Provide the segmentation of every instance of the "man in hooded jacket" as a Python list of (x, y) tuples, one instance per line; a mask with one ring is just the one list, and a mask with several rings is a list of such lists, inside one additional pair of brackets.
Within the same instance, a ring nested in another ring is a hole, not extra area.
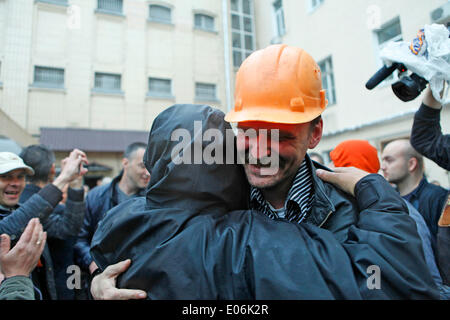
[[(104, 270), (110, 265), (129, 258), (134, 262), (118, 279), (118, 288), (143, 289), (150, 299), (438, 299), (439, 295), (427, 268), (414, 222), (407, 214), (407, 210), (402, 200), (381, 176), (361, 174), (353, 191), (355, 198), (337, 189), (329, 183), (316, 182), (324, 194), (333, 197), (337, 215), (354, 215), (355, 220), (338, 239), (332, 232), (309, 223), (295, 224), (278, 219), (273, 220), (259, 212), (248, 209), (249, 186), (241, 165), (212, 163), (204, 160), (208, 153), (215, 159), (235, 158), (235, 144), (226, 143), (225, 138), (212, 149), (210, 135), (202, 135), (210, 129), (218, 130), (223, 138), (231, 128), (223, 119), (224, 115), (221, 111), (198, 105), (176, 105), (164, 111), (154, 120), (144, 161), (151, 175), (146, 197), (128, 201), (111, 210), (101, 222), (92, 242), (91, 253), (100, 269)], [(199, 144), (203, 157), (202, 162), (197, 160)], [(379, 270), (373, 278), (370, 270)]]

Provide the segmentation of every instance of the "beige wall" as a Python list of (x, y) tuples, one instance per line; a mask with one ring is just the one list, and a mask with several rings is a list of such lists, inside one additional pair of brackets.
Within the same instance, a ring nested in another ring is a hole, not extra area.
[[(83, 127), (101, 129), (148, 130), (155, 116), (167, 107), (175, 103), (207, 103), (225, 110), (226, 106), (221, 8), (221, 1), (196, 1), (176, 0), (158, 1), (124, 0), (123, 16), (119, 16), (95, 12), (97, 0), (69, 0), (70, 4), (79, 6), (81, 10), (80, 29), (67, 28), (67, 7), (26, 0), (0, 0), (0, 40), (7, 44), (0, 46), (0, 60), (6, 64), (2, 68), (3, 78), (8, 78), (1, 95), (1, 109), (32, 134), (39, 134), (39, 127)], [(34, 65), (65, 68), (65, 89), (32, 88)], [(122, 77), (122, 95), (91, 92), (94, 85), (94, 72), (119, 73)], [(172, 79), (173, 99), (157, 99), (147, 96), (149, 76)], [(162, 24), (148, 21), (148, 7), (149, 3), (166, 5), (172, 8), (172, 24)], [(195, 96), (195, 81), (216, 84), (217, 101), (196, 101)], [(194, 12), (206, 13), (215, 17), (216, 32), (208, 32), (194, 29), (193, 18)], [(2, 24), (5, 15), (8, 20)]]

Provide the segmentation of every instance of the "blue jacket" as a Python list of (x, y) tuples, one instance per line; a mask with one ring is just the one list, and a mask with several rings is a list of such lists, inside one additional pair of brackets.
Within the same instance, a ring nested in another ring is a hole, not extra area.
[[(52, 212), (53, 224), (59, 228), (52, 228), (47, 238), (47, 242), (53, 266), (57, 295), (60, 300), (74, 300), (74, 291), (67, 288), (67, 277), (68, 279), (67, 268), (74, 263), (73, 252), (73, 248), (77, 234), (78, 234), (82, 224), (84, 215), (84, 189), (76, 190), (69, 188), (66, 205), (58, 204)], [(39, 192), (41, 188), (32, 184), (27, 184), (20, 198), (20, 203), (24, 203), (35, 194)]]
[(430, 183), (424, 177), (416, 189), (407, 195), (403, 196), (404, 199), (410, 202), (423, 217), (431, 233), (431, 242), (433, 250), (436, 256), (436, 242), (438, 227), (438, 222), (447, 199), (448, 190)]
[[(122, 178), (122, 171), (118, 176), (113, 179), (111, 183), (93, 188), (87, 195), (85, 205), (85, 214), (81, 229), (74, 246), (75, 258), (75, 262), (83, 269), (88, 270), (89, 266), (93, 260), (89, 252), (92, 238), (95, 231), (96, 231), (98, 224), (108, 210), (114, 207), (118, 204), (118, 197), (116, 193), (116, 186)], [(144, 190), (141, 190), (142, 195), (145, 195)]]
[[(53, 185), (49, 184), (38, 192), (34, 194), (25, 202), (15, 208), (8, 209), (0, 206), (0, 234), (5, 233), (9, 235), (13, 243), (18, 240), (29, 221), (33, 218), (38, 217), (49, 237), (63, 238), (75, 235), (77, 231), (69, 228), (72, 224), (69, 220), (73, 217), (69, 214), (59, 215), (52, 214), (62, 197), (61, 191)], [(42, 255), (45, 261), (46, 288), (50, 299), (57, 299), (57, 295), (54, 274), (53, 265), (47, 242)], [(71, 205), (84, 207), (83, 201), (79, 202), (72, 202)], [(76, 212), (76, 210), (70, 210), (71, 206), (68, 205), (70, 212)]]
[[(145, 290), (151, 299), (440, 299), (426, 263), (414, 220), (408, 216), (406, 204), (382, 176), (373, 174), (362, 179), (355, 187), (356, 199), (314, 176), (314, 189), (317, 196), (311, 218), (300, 224), (271, 219), (259, 212), (248, 209), (248, 185), (242, 166), (235, 164), (176, 164), (172, 161), (174, 148), (178, 148), (178, 141), (170, 141), (167, 137), (177, 128), (185, 128), (194, 137), (194, 121), (201, 121), (203, 133), (209, 129), (219, 129), (224, 136), (231, 126), (223, 121), (223, 113), (208, 107), (196, 105), (182, 105), (168, 108), (153, 121), (144, 161), (152, 177), (145, 196), (132, 199), (116, 206), (101, 221), (92, 241), (91, 253), (100, 269), (129, 257), (133, 263), (117, 280), (117, 287)], [(234, 146), (216, 144), (217, 150), (232, 152)], [(380, 286), (375, 289), (372, 280), (378, 277)]]

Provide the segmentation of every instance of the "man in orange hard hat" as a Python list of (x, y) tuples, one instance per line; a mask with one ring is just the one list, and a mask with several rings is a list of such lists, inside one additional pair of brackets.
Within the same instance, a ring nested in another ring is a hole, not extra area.
[[(302, 49), (285, 45), (274, 45), (255, 52), (244, 61), (236, 76), (235, 107), (226, 115), (225, 120), (238, 123), (237, 148), (239, 153), (245, 156), (246, 162), (244, 166), (248, 180), (252, 187), (251, 194), (251, 206), (272, 218), (279, 218), (298, 223), (306, 221), (318, 226), (322, 226), (333, 232), (338, 239), (345, 240), (347, 229), (356, 222), (358, 211), (350, 200), (344, 197), (330, 185), (325, 185), (317, 178), (316, 169), (307, 154), (308, 149), (314, 149), (322, 138), (323, 122), (321, 116), (327, 104), (321, 78), (320, 68), (309, 54)], [(267, 160), (274, 152), (278, 153), (279, 162), (278, 171), (267, 174)], [(266, 136), (273, 137), (273, 131), (278, 130), (278, 142), (270, 138), (265, 147), (261, 144), (264, 134), (246, 135), (249, 130), (260, 132), (270, 132)], [(337, 204), (347, 204), (338, 209)]]
[[(327, 103), (321, 81), (321, 72), (314, 60), (302, 49), (281, 45), (274, 45), (262, 50), (256, 51), (245, 60), (239, 70), (236, 80), (235, 107), (225, 117), (225, 121), (238, 123), (237, 147), (239, 155), (243, 156), (245, 173), (252, 188), (250, 193), (251, 207), (273, 219), (282, 219), (294, 223), (306, 222), (317, 227), (329, 230), (341, 244), (349, 239), (349, 228), (365, 223), (359, 221), (359, 213), (370, 207), (375, 212), (388, 211), (405, 221), (411, 219), (406, 215), (407, 209), (405, 204), (398, 211), (390, 209), (392, 203), (399, 203), (393, 197), (396, 193), (381, 176), (368, 174), (363, 171), (349, 174), (348, 168), (337, 168), (335, 173), (327, 172), (325, 167), (313, 165), (306, 152), (317, 146), (322, 136), (323, 122), (320, 115), (324, 110)], [(94, 278), (92, 284), (94, 298), (113, 299), (144, 298), (146, 293), (140, 290), (120, 289), (115, 287), (116, 277), (127, 269), (132, 261), (126, 260), (117, 264), (106, 267), (102, 273)], [(408, 292), (414, 289), (416, 280), (421, 283), (427, 282), (427, 286), (432, 286), (431, 274), (414, 271), (414, 264), (425, 265), (424, 261), (409, 258), (401, 259), (393, 254), (390, 249), (383, 247), (381, 256), (377, 250), (371, 251), (378, 261), (390, 261), (385, 270), (392, 270), (394, 265), (401, 265), (402, 272), (406, 270), (413, 270), (407, 282), (400, 273), (383, 283), (394, 283), (395, 290), (404, 287)], [(349, 248), (358, 260), (370, 261), (360, 256), (368, 251), (362, 239), (355, 239), (355, 243), (362, 242), (365, 249), (358, 251), (356, 247)], [(418, 234), (400, 230), (399, 235), (406, 237), (414, 243), (420, 241)], [(374, 230), (378, 230), (380, 223), (377, 216), (377, 226), (369, 226)], [(337, 184), (342, 190), (330, 183), (324, 182), (320, 179)], [(277, 166), (273, 167), (272, 159), (277, 159)], [(379, 204), (378, 199), (382, 197), (384, 202)], [(395, 273), (385, 273), (390, 278)]]

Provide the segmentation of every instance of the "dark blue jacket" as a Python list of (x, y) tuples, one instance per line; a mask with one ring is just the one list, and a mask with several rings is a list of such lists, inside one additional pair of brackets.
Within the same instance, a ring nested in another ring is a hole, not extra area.
[[(317, 178), (313, 170), (314, 189), (317, 196), (311, 218), (300, 224), (271, 219), (259, 212), (247, 209), (249, 189), (242, 166), (234, 164), (176, 164), (172, 161), (174, 148), (180, 149), (177, 141), (169, 141), (170, 133), (179, 128), (187, 129), (193, 138), (200, 136), (192, 127), (196, 120), (203, 125), (202, 132), (212, 129), (220, 130), (223, 137), (231, 127), (223, 121), (223, 112), (204, 106), (178, 105), (163, 111), (153, 122), (144, 161), (152, 176), (146, 196), (129, 200), (111, 209), (100, 223), (92, 241), (91, 253), (100, 269), (128, 258), (133, 262), (128, 270), (116, 279), (118, 288), (145, 289), (150, 299), (439, 299), (439, 294), (426, 264), (421, 243), (414, 220), (408, 216), (406, 204), (381, 175), (372, 174), (359, 181), (355, 188), (356, 199)], [(232, 152), (233, 145), (218, 144), (216, 150)], [(371, 274), (377, 270), (380, 281), (379, 289)]]
[[(93, 260), (89, 251), (92, 237), (97, 228), (99, 222), (107, 211), (114, 207), (118, 204), (118, 198), (116, 190), (116, 186), (122, 178), (122, 172), (109, 183), (93, 188), (88, 194), (86, 198), (85, 209), (85, 214), (82, 226), (74, 246), (75, 258), (76, 263), (84, 270), (88, 270), (89, 266)], [(144, 190), (141, 190), (142, 195), (145, 195)]]
[(430, 183), (424, 177), (417, 188), (408, 195), (403, 196), (403, 198), (411, 203), (423, 217), (431, 233), (431, 241), (433, 250), (436, 256), (437, 255), (436, 248), (436, 243), (438, 228), (438, 222), (447, 199), (448, 190)]
[[(54, 225), (59, 225), (57, 234), (52, 230), (48, 235), (47, 242), (53, 266), (57, 295), (59, 300), (74, 300), (74, 292), (67, 287), (67, 277), (68, 279), (67, 269), (70, 265), (74, 265), (73, 248), (75, 241), (81, 227), (84, 215), (84, 190), (76, 190), (69, 188), (66, 203), (67, 205), (58, 204), (53, 211), (52, 214), (58, 222)], [(41, 190), (41, 188), (32, 184), (27, 184), (20, 198), (20, 203), (23, 203)]]
[[(15, 208), (7, 211), (4, 207), (0, 208), (0, 234), (4, 233), (9, 234), (13, 243), (19, 239), (23, 231), (30, 220), (35, 217), (39, 218), (43, 226), (49, 237), (53, 236), (62, 239), (69, 236), (73, 236), (77, 232), (69, 226), (73, 226), (71, 214), (58, 215), (52, 214), (62, 197), (61, 191), (53, 185), (49, 184), (37, 193), (32, 195), (28, 200)], [(57, 295), (55, 281), (53, 265), (47, 242), (42, 255), (45, 262), (46, 289), (50, 299), (57, 299)], [(71, 211), (72, 206), (84, 208), (84, 202), (75, 202), (68, 203), (68, 210), (73, 213), (78, 211), (75, 209)]]

